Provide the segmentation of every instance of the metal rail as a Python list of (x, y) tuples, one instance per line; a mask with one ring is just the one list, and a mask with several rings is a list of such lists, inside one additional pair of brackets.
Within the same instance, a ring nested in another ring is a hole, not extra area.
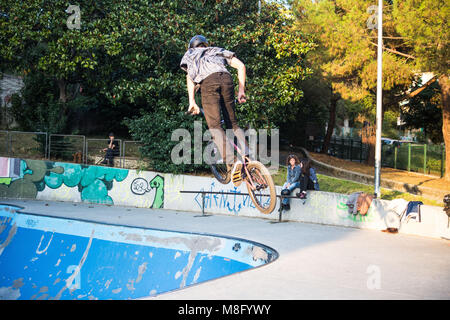
[[(206, 214), (205, 214), (204, 210), (205, 194), (219, 194), (236, 195), (240, 195), (244, 196), (249, 195), (248, 193), (228, 192), (208, 191), (195, 191), (191, 190), (189, 191), (180, 191), (180, 193), (197, 193), (195, 194), (201, 193), (202, 199), (202, 213), (201, 217), (211, 216)], [(276, 195), (276, 197), (280, 199), (280, 203), (281, 205), (281, 201), (285, 198), (295, 198), (300, 199), (296, 196), (292, 196)], [(279, 209), (279, 217), (278, 222), (282, 222), (282, 216), (283, 208), (280, 204)], [(271, 196), (267, 194), (263, 194), (261, 195), (257, 195), (260, 196)]]

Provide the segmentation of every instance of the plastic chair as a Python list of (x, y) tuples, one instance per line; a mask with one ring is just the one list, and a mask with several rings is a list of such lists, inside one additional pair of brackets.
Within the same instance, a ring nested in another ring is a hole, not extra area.
[(415, 219), (416, 221), (421, 222), (421, 216), (420, 205), (424, 205), (422, 201), (410, 201), (401, 216), (400, 220), (403, 220), (407, 222), (411, 219)]

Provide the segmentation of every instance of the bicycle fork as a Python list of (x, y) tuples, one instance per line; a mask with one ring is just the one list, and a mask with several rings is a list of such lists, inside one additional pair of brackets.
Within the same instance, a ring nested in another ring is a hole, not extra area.
[(247, 184), (250, 188), (253, 191), (263, 189), (268, 186), (264, 184), (264, 179), (259, 171), (257, 171), (257, 175), (259, 175), (256, 177), (259, 182), (257, 180), (258, 184), (263, 188), (258, 188), (255, 184), (252, 177), (249, 172), (246, 165), (244, 163), (245, 175), (246, 173), (246, 178), (248, 177), (248, 179), (246, 179), (245, 180)]

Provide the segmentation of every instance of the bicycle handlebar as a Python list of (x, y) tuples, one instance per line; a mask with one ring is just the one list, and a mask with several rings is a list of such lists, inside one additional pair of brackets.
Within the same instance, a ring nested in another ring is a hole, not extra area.
[[(187, 111), (186, 110), (185, 115), (189, 115), (194, 116), (197, 115), (192, 113), (192, 112)], [(204, 115), (204, 111), (202, 107), (201, 109), (199, 106), (200, 111), (199, 115), (200, 114)]]
[[(186, 110), (185, 115), (191, 115), (193, 116), (196, 115), (191, 112), (187, 111)], [(203, 108), (199, 107), (200, 111), (200, 114), (204, 115), (204, 111)], [(236, 100), (235, 98), (235, 104), (239, 103), (238, 102), (237, 98)]]

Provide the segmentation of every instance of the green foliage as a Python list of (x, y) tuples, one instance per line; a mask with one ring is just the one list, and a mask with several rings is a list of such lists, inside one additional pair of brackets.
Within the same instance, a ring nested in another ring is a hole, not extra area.
[(301, 86), (304, 94), (300, 102), (300, 107), (296, 109), (295, 108), (289, 109), (292, 117), (287, 117), (284, 119), (280, 119), (280, 126), (282, 129), (283, 137), (288, 140), (291, 144), (298, 145), (303, 145), (309, 136), (323, 136), (326, 121), (328, 120), (328, 108), (330, 99), (331, 91), (327, 85), (317, 74), (313, 74), (311, 77), (301, 82)]
[(19, 125), (19, 129), (25, 131), (35, 131), (53, 133), (66, 133), (70, 124), (69, 120), (72, 113), (78, 110), (81, 112), (88, 110), (91, 106), (96, 104), (95, 99), (90, 97), (80, 96), (70, 100), (66, 103), (62, 103), (58, 98), (58, 93), (52, 80), (44, 74), (39, 72), (33, 72), (24, 77), (24, 86), (20, 93), (12, 96), (11, 114)]
[[(307, 54), (308, 62), (317, 74), (319, 79), (329, 85), (327, 90), (320, 89), (316, 95), (333, 97), (328, 90), (346, 102), (338, 104), (346, 110), (338, 109), (339, 113), (347, 115), (350, 120), (354, 120), (360, 123), (364, 121), (375, 122), (375, 98), (377, 75), (377, 29), (372, 30), (368, 28), (367, 22), (372, 14), (366, 9), (375, 4), (370, 0), (324, 0), (320, 1), (296, 0), (293, 4), (293, 10), (297, 19), (296, 27), (303, 32), (313, 34), (318, 47)], [(398, 95), (407, 90), (413, 78), (413, 64), (400, 53), (404, 49), (393, 25), (392, 10), (391, 6), (384, 6), (383, 19), (384, 46), (389, 47), (391, 51), (383, 51), (383, 110), (398, 109)]]
[[(318, 50), (310, 51), (309, 58), (315, 67), (332, 85), (333, 89), (345, 99), (357, 101), (373, 93), (376, 87), (376, 29), (372, 30), (367, 27), (367, 21), (371, 15), (366, 11), (368, 7), (374, 4), (371, 0), (326, 0), (313, 2), (309, 0), (296, 0), (293, 5), (297, 18), (297, 27), (304, 32), (316, 33), (315, 39), (319, 45)], [(383, 90), (390, 90), (399, 85), (406, 86), (410, 84), (412, 77), (410, 65), (403, 59), (386, 50), (383, 54)], [(390, 24), (391, 14), (388, 6), (384, 13), (384, 31), (393, 35), (394, 31)], [(397, 44), (390, 45), (395, 48)]]
[[(206, 170), (210, 168), (202, 160), (202, 164), (194, 164), (194, 120), (200, 121), (201, 117), (194, 118), (181, 112), (176, 113), (169, 118), (162, 111), (151, 113), (144, 113), (138, 118), (123, 120), (128, 127), (134, 140), (143, 142), (143, 146), (140, 149), (141, 155), (150, 161), (148, 167), (159, 172), (179, 173), (183, 173)], [(171, 153), (174, 148), (181, 141), (171, 141), (172, 133), (177, 129), (186, 129), (189, 133), (191, 138), (190, 145), (191, 155), (189, 163), (174, 164), (171, 158)], [(207, 128), (206, 123), (202, 120), (202, 134)], [(202, 151), (206, 145), (206, 142), (202, 142)]]
[[(113, 117), (117, 127), (125, 115), (131, 118), (141, 109), (149, 113), (162, 112), (168, 118), (188, 107), (185, 73), (178, 67), (190, 38), (196, 34), (204, 34), (213, 46), (219, 46), (235, 52), (247, 67), (247, 103), (236, 106), (241, 127), (271, 128), (279, 125), (281, 119), (292, 118), (292, 111), (297, 110), (303, 93), (299, 83), (311, 73), (304, 63), (304, 55), (315, 46), (310, 39), (299, 31), (291, 28), (293, 20), (280, 4), (263, 2), (259, 13), (257, 1), (225, 0), (221, 1), (181, 0), (170, 1), (124, 0), (75, 1), (69, 4), (80, 5), (81, 13), (81, 29), (69, 30), (65, 24), (70, 14), (65, 11), (70, 2), (63, 0), (47, 1), (29, 0), (24, 3), (11, 0), (5, 0), (1, 10), (5, 15), (0, 16), (0, 59), (4, 68), (13, 69), (20, 74), (42, 73), (52, 82), (42, 88), (42, 94), (55, 110), (59, 110), (56, 104), (60, 100), (67, 105), (70, 101), (64, 98), (70, 86), (79, 84), (83, 89), (83, 95), (96, 98), (87, 121), (97, 117), (102, 128)], [(69, 119), (74, 115), (70, 112), (66, 114)]]
[(417, 67), (424, 71), (432, 71), (439, 75), (449, 73), (448, 57), (450, 56), (450, 49), (449, 45), (450, 33), (448, 23), (450, 19), (450, 5), (449, 1), (443, 0), (395, 0), (393, 3), (393, 17), (395, 21), (395, 27), (398, 32), (404, 39), (405, 45), (409, 46), (414, 56)]
[(399, 133), (397, 127), (397, 117), (399, 116), (399, 112), (391, 111), (386, 111), (384, 114), (382, 130), (383, 137), (391, 138), (394, 139), (398, 139), (399, 137)]
[(19, 129), (25, 131), (33, 131), (55, 133), (60, 132), (65, 129), (67, 117), (64, 113), (62, 103), (59, 102), (51, 80), (39, 73), (27, 76), (23, 79), (25, 85), (20, 94), (13, 94), (12, 101), (11, 112), (14, 118), (19, 125)]
[(442, 126), (441, 92), (439, 83), (435, 82), (415, 96), (409, 99), (402, 109), (403, 120), (407, 128), (417, 129), (422, 128), (424, 129), (425, 138), (429, 138), (434, 143), (443, 143)]

